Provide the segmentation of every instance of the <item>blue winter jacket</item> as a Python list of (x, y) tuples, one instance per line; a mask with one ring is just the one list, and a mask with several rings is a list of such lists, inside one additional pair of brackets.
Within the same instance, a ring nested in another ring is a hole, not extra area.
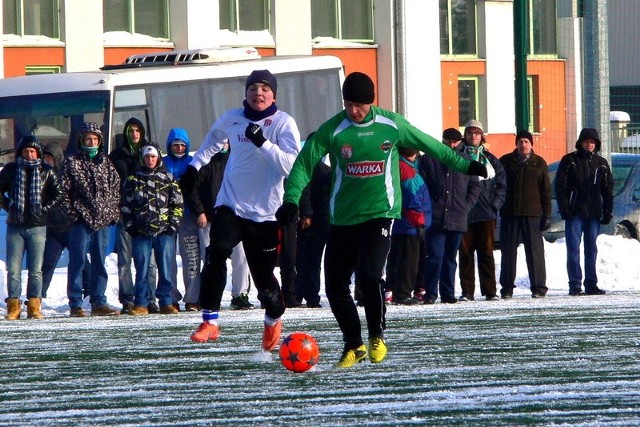
[(431, 202), (427, 186), (422, 177), (418, 172), (417, 165), (417, 161), (411, 161), (401, 155), (399, 160), (400, 184), (402, 195), (402, 209), (401, 218), (394, 220), (392, 233), (396, 235), (400, 234), (405, 235), (418, 235), (420, 229), (425, 229), (429, 227), (431, 223)]

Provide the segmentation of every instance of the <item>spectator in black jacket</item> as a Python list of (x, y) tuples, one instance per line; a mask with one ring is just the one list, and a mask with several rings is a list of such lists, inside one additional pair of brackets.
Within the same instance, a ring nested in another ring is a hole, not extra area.
[[(214, 206), (216, 197), (221, 186), (224, 171), (229, 155), (228, 143), (226, 149), (214, 155), (208, 164), (198, 170), (189, 164), (180, 182), (186, 209), (185, 215), (193, 218), (193, 222), (197, 229), (197, 233), (192, 234), (189, 238), (189, 256), (182, 260), (183, 269), (188, 269), (187, 274), (191, 277), (189, 287), (185, 281), (186, 292), (184, 298), (186, 311), (200, 311), (200, 279), (201, 273), (200, 266), (209, 245), (209, 233), (214, 214)], [(237, 310), (245, 310), (255, 308), (249, 299), (250, 275), (242, 242), (233, 249), (231, 256), (232, 274), (232, 299), (229, 308)]]
[(462, 293), (459, 301), (474, 300), (475, 286), (475, 266), (474, 255), (477, 256), (478, 272), (481, 295), (489, 301), (499, 300), (497, 293), (494, 253), (494, 237), (498, 212), (505, 200), (507, 187), (504, 169), (498, 158), (485, 147), (485, 139), (482, 123), (476, 120), (471, 120), (465, 125), (464, 139), (465, 149), (472, 159), (482, 162), (487, 168), (489, 177), (479, 179), (480, 191), (478, 200), (468, 215), (468, 228), (462, 239), (459, 251), (459, 274)]
[[(122, 142), (109, 154), (109, 158), (113, 164), (123, 184), (127, 177), (134, 174), (140, 163), (140, 150), (147, 141), (145, 127), (139, 119), (132, 117), (125, 124), (122, 135)], [(119, 299), (123, 307), (121, 314), (131, 314), (134, 306), (134, 285), (131, 271), (132, 257), (132, 237), (126, 232), (121, 219), (116, 223), (116, 237), (115, 248), (118, 260)], [(159, 308), (155, 302), (156, 276), (156, 270), (155, 259), (152, 257), (148, 273), (148, 281), (150, 289), (150, 303), (148, 309), (150, 313), (159, 313)]]
[(534, 142), (531, 133), (525, 130), (516, 134), (516, 150), (501, 157), (500, 161), (504, 167), (507, 180), (507, 193), (505, 202), (501, 209), (500, 247), (502, 255), (500, 281), (502, 298), (507, 299), (512, 297), (515, 285), (517, 253), (520, 235), (524, 245), (532, 298), (541, 298), (545, 296), (548, 289), (546, 285), (546, 270), (542, 232), (550, 227), (551, 203), (551, 193), (547, 162), (533, 151)]
[[(435, 304), (439, 292), (442, 303), (456, 303), (455, 290), (455, 275), (457, 267), (457, 252), (464, 233), (467, 229), (467, 215), (478, 199), (479, 187), (478, 178), (458, 172), (429, 156), (424, 155), (420, 158), (419, 167), (422, 175), (427, 185), (431, 199), (432, 215), (432, 224), (426, 231), (425, 289), (426, 293), (424, 299), (425, 304)], [(460, 147), (461, 133), (455, 129), (447, 129), (443, 134), (443, 142), (460, 156), (469, 159), (469, 155)]]
[(305, 300), (307, 308), (320, 308), (321, 262), (329, 231), (330, 167), (322, 161), (315, 166), (310, 183), (303, 193), (301, 201), (306, 199), (305, 191), (309, 195), (310, 211), (301, 202), (300, 209), (300, 221), (298, 222), (296, 267), (297, 275), (295, 282), (297, 296)]
[[(601, 148), (601, 143), (597, 129), (583, 128), (575, 145), (576, 151), (565, 155), (561, 160), (556, 174), (555, 187), (558, 206), (562, 217), (565, 221), (565, 231), (567, 254), (567, 269), (569, 280), (569, 295), (574, 296), (585, 295), (602, 295), (607, 292), (597, 286), (598, 279), (596, 271), (597, 249), (596, 240), (599, 233), (601, 224), (608, 224), (612, 218), (614, 181), (611, 170), (606, 159), (597, 154)], [(584, 284), (585, 292), (581, 292), (583, 276), (580, 264), (580, 244), (584, 235)]]
[(46, 236), (46, 218), (48, 211), (60, 203), (62, 197), (55, 171), (49, 166), (42, 162), (43, 156), (42, 147), (33, 135), (26, 135), (21, 139), (16, 150), (17, 156), (16, 161), (8, 164), (0, 171), (0, 181), (1, 207), (8, 212), (6, 236), (7, 298), (7, 309), (6, 320), (19, 320), (21, 311), (20, 297), (22, 293), (21, 275), (23, 258), (26, 252), (28, 274), (26, 295), (27, 299), (27, 317), (31, 319), (39, 319), (43, 317), (41, 313), (42, 266), (44, 247)]

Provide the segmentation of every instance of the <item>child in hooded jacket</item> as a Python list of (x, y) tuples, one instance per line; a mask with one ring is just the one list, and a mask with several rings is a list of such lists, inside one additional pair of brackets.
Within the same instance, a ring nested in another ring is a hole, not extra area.
[(134, 305), (131, 315), (147, 315), (150, 294), (147, 272), (153, 250), (158, 269), (158, 284), (156, 293), (162, 314), (178, 314), (178, 309), (174, 307), (171, 292), (175, 285), (173, 271), (173, 264), (176, 252), (176, 236), (183, 210), (183, 198), (178, 184), (172, 174), (167, 171), (163, 163), (160, 149), (156, 143), (146, 143), (141, 150), (141, 162), (134, 174), (129, 176), (123, 186), (123, 199), (121, 209), (124, 228), (132, 237), (132, 254), (136, 272), (134, 288)]

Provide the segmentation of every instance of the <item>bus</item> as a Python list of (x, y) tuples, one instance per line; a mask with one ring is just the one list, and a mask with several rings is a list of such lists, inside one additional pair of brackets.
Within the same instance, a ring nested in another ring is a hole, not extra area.
[(140, 119), (145, 125), (148, 140), (156, 142), (163, 148), (170, 128), (181, 127), (189, 132), (192, 150), (197, 150), (214, 121), (225, 111), (243, 106), (246, 77), (255, 69), (269, 69), (278, 79), (277, 106), (287, 112), (296, 120), (303, 138), (342, 109), (341, 84), (344, 79), (343, 65), (338, 58), (331, 56), (289, 56), (261, 57), (254, 47), (201, 49), (153, 53), (129, 56), (122, 65), (106, 66), (95, 72), (80, 72), (29, 76), (0, 79), (0, 167), (13, 160), (15, 147), (23, 135), (34, 134), (43, 145), (50, 141), (58, 141), (67, 155), (77, 149), (78, 130), (83, 122), (91, 121), (99, 124), (105, 136), (104, 150), (108, 153), (121, 142), (124, 124), (131, 116)]
[[(99, 123), (105, 138), (103, 148), (107, 154), (123, 141), (123, 128), (128, 118), (137, 117), (145, 126), (148, 140), (157, 143), (164, 149), (169, 129), (176, 127), (185, 128), (189, 134), (191, 151), (197, 150), (214, 121), (226, 110), (242, 107), (247, 76), (255, 69), (267, 69), (277, 76), (278, 84), (276, 103), (280, 109), (290, 114), (296, 120), (302, 139), (342, 109), (341, 85), (344, 79), (343, 65), (338, 58), (331, 56), (293, 56), (261, 57), (255, 48), (215, 48), (142, 54), (130, 56), (121, 65), (107, 66), (93, 72), (80, 72), (29, 76), (0, 79), (0, 168), (15, 159), (15, 148), (24, 135), (33, 134), (43, 144), (57, 140), (67, 155), (77, 150), (80, 126), (87, 121)], [(6, 228), (6, 212), (0, 209), (0, 236), (4, 236)], [(6, 260), (5, 244), (0, 241), (0, 259)], [(108, 250), (113, 250), (113, 237)], [(64, 257), (58, 265), (66, 265)]]

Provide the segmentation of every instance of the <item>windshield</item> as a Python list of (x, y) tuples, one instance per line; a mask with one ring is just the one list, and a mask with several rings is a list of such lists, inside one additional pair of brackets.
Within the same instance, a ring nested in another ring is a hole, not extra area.
[(104, 135), (110, 135), (105, 127), (108, 122), (108, 108), (110, 100), (108, 91), (92, 91), (90, 92), (74, 92), (20, 96), (0, 98), (0, 166), (14, 160), (14, 150), (16, 145), (24, 135), (33, 134), (44, 145), (51, 141), (57, 141), (67, 154), (76, 149), (77, 131), (83, 122), (90, 121), (98, 123), (102, 127)]

